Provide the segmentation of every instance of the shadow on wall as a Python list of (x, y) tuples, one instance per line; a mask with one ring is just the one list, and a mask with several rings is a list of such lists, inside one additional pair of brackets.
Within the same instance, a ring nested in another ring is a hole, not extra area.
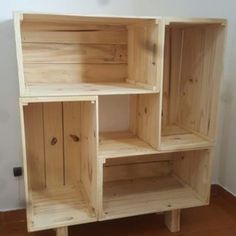
[(18, 207), (23, 199), (23, 194), (23, 190), (20, 190), (21, 194), (19, 194), (19, 186), (20, 182), (15, 180), (12, 173), (12, 168), (22, 164), (20, 129), (20, 121), (18, 99), (19, 101), (19, 92), (17, 70), (15, 43), (13, 20), (0, 22), (0, 93), (0, 174), (0, 189), (4, 189), (0, 195), (0, 208), (11, 208)]

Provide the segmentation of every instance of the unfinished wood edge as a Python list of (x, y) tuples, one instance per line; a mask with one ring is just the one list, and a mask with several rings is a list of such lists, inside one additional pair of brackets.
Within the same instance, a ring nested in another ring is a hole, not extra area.
[(14, 25), (15, 37), (16, 49), (17, 65), (19, 81), (19, 85), (20, 95), (26, 94), (25, 93), (25, 81), (24, 77), (23, 58), (22, 48), (21, 31), (21, 27), (20, 25), (23, 20), (23, 14), (20, 12), (14, 12)]
[(159, 126), (158, 134), (157, 149), (160, 150), (161, 148), (161, 136), (162, 118), (163, 100), (163, 90), (164, 72), (164, 63), (165, 37), (165, 19), (163, 19), (160, 23), (158, 27), (158, 51), (157, 66), (158, 70), (160, 67), (161, 69), (157, 71), (157, 75), (159, 83), (159, 101), (158, 120), (158, 128)]
[(56, 236), (68, 236), (68, 227), (63, 227), (55, 229), (56, 233)]
[(183, 23), (188, 24), (218, 24), (223, 26), (227, 24), (227, 20), (224, 18), (188, 18), (166, 17), (165, 19), (165, 23), (166, 25), (175, 24), (179, 24)]
[(165, 223), (166, 227), (170, 230), (169, 231), (173, 233), (181, 231), (180, 230), (180, 209), (176, 209), (178, 210), (174, 210), (163, 213), (165, 214)]
[(77, 95), (79, 96), (60, 96), (50, 97), (46, 96), (34, 97), (21, 97), (20, 99), (20, 103), (23, 105), (28, 105), (28, 103), (34, 103), (51, 102), (68, 102), (85, 101), (91, 101), (91, 103), (97, 103), (98, 99), (98, 97), (96, 96), (83, 96)]

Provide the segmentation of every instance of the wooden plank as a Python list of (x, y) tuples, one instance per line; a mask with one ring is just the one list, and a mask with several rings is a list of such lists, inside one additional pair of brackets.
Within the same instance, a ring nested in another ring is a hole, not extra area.
[(85, 44), (127, 44), (127, 30), (121, 31), (83, 31), (83, 30), (79, 32), (70, 31), (66, 32), (67, 31), (41, 31), (37, 32), (37, 31), (32, 32), (26, 31), (27, 32), (22, 32), (22, 42), (35, 43), (65, 43), (76, 44), (80, 43)]
[(149, 89), (141, 88), (137, 86), (126, 83), (113, 83), (108, 82), (106, 83), (89, 83), (67, 84), (33, 84), (27, 87), (26, 96), (31, 97), (30, 99), (35, 97), (54, 96), (56, 97), (61, 96), (65, 97), (66, 96), (86, 96), (91, 95), (89, 96), (100, 95), (111, 95), (144, 94), (153, 94), (153, 91)]
[(133, 180), (142, 178), (159, 177), (166, 176), (171, 174), (171, 163), (168, 161), (163, 161), (161, 162), (156, 161), (152, 162), (138, 163), (122, 164), (118, 165), (106, 166), (104, 168), (104, 182), (114, 181), (121, 180)]
[(46, 176), (45, 169), (44, 144), (44, 136), (43, 113), (43, 105), (40, 103), (36, 104), (30, 104), (24, 107), (24, 116), (25, 136), (26, 150), (27, 168), (29, 184), (29, 189), (38, 190), (45, 188), (46, 184), (45, 180)]
[(23, 21), (21, 25), (21, 30), (24, 31), (80, 31), (84, 30), (95, 31), (122, 31), (126, 30), (126, 26), (121, 24), (122, 25), (111, 25), (107, 24), (110, 22), (107, 22), (103, 24), (96, 24), (96, 22), (85, 23), (81, 24), (70, 22), (42, 22), (38, 21), (33, 22), (27, 21)]
[(155, 149), (157, 149), (159, 145), (159, 117), (160, 119), (159, 112), (159, 95), (155, 94), (146, 94), (144, 95), (139, 95), (137, 106), (137, 136), (150, 145)]
[(157, 81), (157, 50), (159, 49), (157, 43), (157, 39), (158, 35), (157, 30), (158, 29), (157, 25), (149, 25), (151, 26), (135, 27), (129, 27), (128, 40), (128, 81), (131, 83), (143, 85), (147, 85), (154, 90), (159, 89), (159, 81)]
[(168, 120), (169, 112), (169, 108), (170, 90), (170, 76), (171, 72), (170, 68), (171, 62), (171, 52), (170, 43), (171, 39), (170, 35), (170, 31), (169, 27), (166, 27), (165, 32), (164, 60), (164, 71), (163, 78), (162, 97), (162, 129), (169, 125), (169, 118)]
[(68, 236), (68, 227), (60, 227), (62, 228), (57, 228), (56, 231), (56, 236)]
[(104, 218), (101, 220), (106, 220), (143, 214), (167, 211), (179, 209), (184, 208), (200, 206), (205, 204), (198, 198), (193, 190), (187, 186), (184, 185), (175, 178), (173, 177), (163, 177), (161, 178), (146, 178), (134, 180), (133, 181), (127, 180), (116, 181), (106, 182), (104, 185)]
[(14, 28), (15, 34), (16, 50), (17, 64), (19, 83), (19, 88), (21, 97), (24, 94), (25, 90), (25, 84), (24, 73), (23, 60), (22, 49), (21, 32), (21, 26), (22, 14), (20, 13), (14, 13)]
[(25, 79), (26, 85), (33, 84), (63, 84), (61, 83), (68, 84), (72, 84), (84, 82), (91, 83), (113, 82), (114, 83), (120, 82), (124, 82), (127, 75), (127, 68), (126, 64), (33, 64), (24, 64), (25, 72)]
[(200, 149), (211, 148), (213, 145), (213, 143), (208, 140), (205, 139), (198, 135), (191, 133), (184, 133), (180, 134), (175, 134), (166, 136), (162, 136), (161, 141), (161, 145), (160, 147), (161, 151), (172, 151), (189, 150)]
[(81, 164), (81, 181), (84, 187), (87, 196), (92, 207), (96, 210), (97, 206), (97, 159), (96, 161), (97, 153), (98, 138), (97, 121), (97, 106), (96, 102), (82, 102), (81, 107)]
[(79, 182), (80, 180), (81, 169), (80, 168), (80, 157), (81, 145), (80, 147), (81, 139), (81, 106), (80, 102), (64, 102), (63, 105), (63, 117), (64, 139), (64, 158), (65, 180), (65, 185), (69, 184), (73, 185)]
[(73, 24), (77, 23), (84, 24), (88, 24), (95, 23), (99, 25), (102, 24), (102, 25), (106, 24), (111, 25), (122, 25), (139, 23), (140, 24), (153, 24), (159, 19), (151, 17), (143, 17), (121, 16), (94, 16), (84, 15), (62, 14), (47, 14), (49, 13), (42, 14), (28, 13), (24, 13), (23, 16), (25, 22), (49, 22), (68, 23)]
[(167, 227), (170, 231), (171, 232), (173, 233), (181, 231), (180, 230), (180, 209), (175, 210), (169, 211), (165, 213), (165, 223)]
[(60, 186), (64, 184), (64, 171), (63, 148), (63, 141), (62, 118), (62, 103), (45, 103), (43, 106), (44, 128), (45, 148), (45, 154), (46, 166), (45, 164), (46, 172), (46, 184), (47, 188), (55, 186)]
[(127, 63), (127, 45), (110, 45), (88, 44), (62, 44), (54, 43), (56, 44), (48, 43), (23, 43), (22, 47), (24, 63), (69, 63)]
[(199, 198), (208, 205), (209, 199), (211, 180), (211, 166), (212, 158), (209, 150), (200, 150), (202, 151), (184, 152), (180, 153), (176, 153), (175, 156), (173, 167), (174, 174), (179, 178), (186, 184), (192, 188), (197, 193)]
[(64, 96), (54, 97), (42, 96), (40, 97), (22, 97), (19, 99), (22, 104), (34, 103), (49, 102), (70, 102), (75, 101), (73, 102), (82, 101), (94, 101), (98, 98), (95, 96)]

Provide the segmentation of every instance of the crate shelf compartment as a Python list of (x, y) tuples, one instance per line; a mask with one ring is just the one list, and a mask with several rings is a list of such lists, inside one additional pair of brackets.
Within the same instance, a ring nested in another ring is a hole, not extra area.
[[(208, 201), (208, 192), (210, 187), (209, 183), (200, 187), (204, 178), (210, 178), (208, 168), (202, 169), (199, 167), (210, 165), (210, 159), (209, 152), (205, 150), (199, 151), (193, 151), (176, 153), (158, 154), (155, 161), (151, 156), (141, 157), (139, 162), (137, 157), (135, 162), (131, 159), (123, 161), (118, 159), (109, 159), (104, 166), (103, 202), (103, 219), (112, 219), (156, 212), (163, 212), (172, 210), (205, 205)], [(160, 161), (161, 157), (164, 160)]]
[(126, 131), (127, 132), (115, 132), (101, 133), (100, 135), (99, 152), (98, 154), (99, 158), (114, 158), (130, 156), (138, 155), (142, 155), (153, 154), (157, 153), (157, 150), (130, 132)]
[(50, 96), (65, 95), (97, 95), (120, 94), (135, 94), (159, 92), (160, 88), (161, 71), (159, 66), (161, 62), (157, 43), (160, 32), (159, 21), (155, 19), (138, 19), (103, 17), (99, 18), (93, 17), (84, 17), (68, 16), (68, 19), (58, 15), (52, 18), (45, 15), (37, 15), (37, 17), (31, 14), (22, 14), (21, 24), (16, 25), (21, 34), (17, 35), (20, 45), (19, 59), (21, 59), (22, 68), (21, 72), (21, 96), (37, 96), (46, 95)]
[[(211, 147), (214, 141), (216, 123), (217, 105), (216, 99), (219, 89), (219, 81), (221, 76), (224, 32), (224, 28), (221, 23), (216, 22), (212, 24), (202, 22), (198, 22), (189, 24), (184, 22), (173, 22), (165, 26), (164, 74), (163, 83), (162, 126), (161, 150), (167, 150), (171, 151), (189, 149), (195, 149)], [(164, 134), (167, 129), (168, 135)], [(186, 133), (182, 133), (183, 129)]]
[(41, 101), (26, 99), (28, 103), (24, 103), (24, 99), (21, 100), (22, 124), (24, 128), (25, 142), (25, 171), (27, 174), (26, 180), (28, 184), (27, 195), (27, 221), (29, 231), (35, 231), (66, 226), (70, 225), (96, 221), (96, 214), (95, 209), (97, 200), (93, 198), (96, 193), (96, 175), (90, 175), (96, 171), (96, 157), (97, 129), (96, 125), (97, 115), (97, 97), (91, 97), (79, 97), (72, 102), (65, 97), (66, 101), (56, 102), (50, 102), (42, 97)]
[(99, 136), (99, 141), (98, 154), (99, 158), (107, 159), (112, 158), (141, 155), (157, 153), (159, 129), (157, 128), (159, 101), (159, 94), (144, 94), (140, 95), (116, 96), (105, 96), (99, 97)]

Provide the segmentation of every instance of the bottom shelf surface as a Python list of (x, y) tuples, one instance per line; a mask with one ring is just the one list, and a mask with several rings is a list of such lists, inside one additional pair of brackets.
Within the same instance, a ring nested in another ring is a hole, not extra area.
[(157, 178), (156, 177), (150, 178), (137, 179), (129, 180), (125, 180), (106, 182), (104, 184), (104, 198), (103, 205), (104, 213), (103, 220), (137, 215), (158, 212), (162, 212), (171, 210), (206, 205), (191, 188), (181, 183), (176, 177), (172, 176)]
[(63, 186), (61, 187), (55, 188), (48, 190), (36, 191), (32, 191), (30, 196), (31, 200), (28, 206), (27, 213), (28, 211), (28, 227), (29, 231), (35, 231), (66, 226), (96, 221), (96, 218), (82, 192), (80, 187), (68, 186)]

